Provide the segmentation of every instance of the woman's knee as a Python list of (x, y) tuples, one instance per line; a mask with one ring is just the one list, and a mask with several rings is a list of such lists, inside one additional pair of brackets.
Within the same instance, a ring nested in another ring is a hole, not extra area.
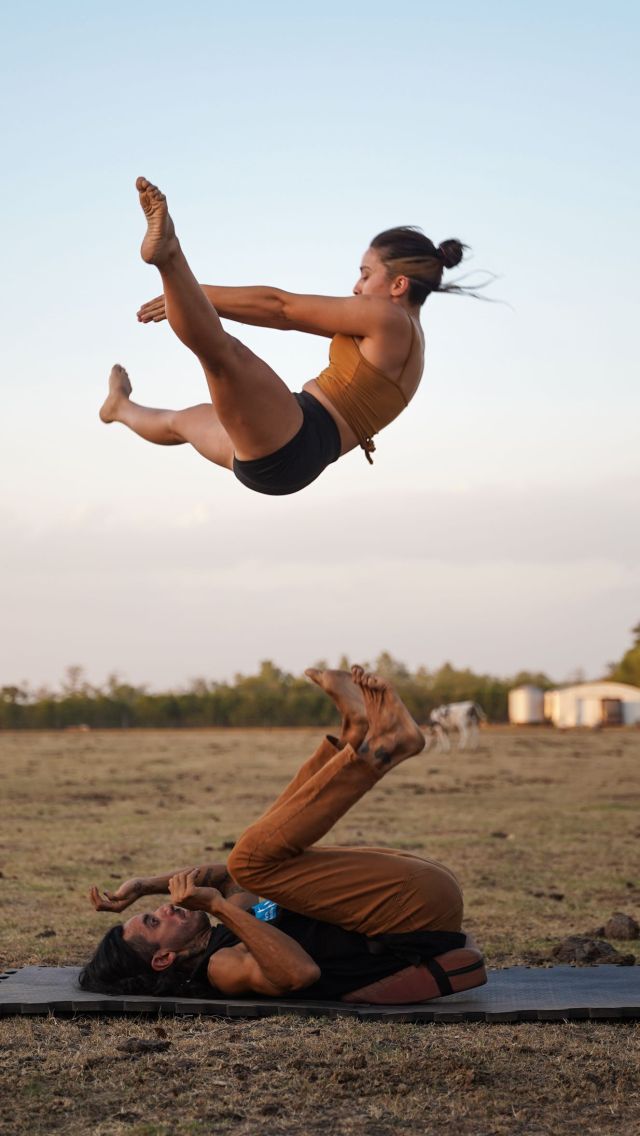
[(173, 437), (176, 443), (184, 443), (190, 440), (186, 437), (185, 428), (186, 424), (184, 418), (184, 411), (180, 410), (171, 410), (167, 412), (167, 426), (168, 430)]

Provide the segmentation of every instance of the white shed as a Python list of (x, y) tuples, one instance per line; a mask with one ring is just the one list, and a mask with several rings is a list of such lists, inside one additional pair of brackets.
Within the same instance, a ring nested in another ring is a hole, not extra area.
[(544, 695), (542, 689), (531, 684), (525, 684), (509, 691), (508, 700), (508, 710), (509, 722), (516, 725), (537, 724), (544, 722)]
[(584, 683), (546, 692), (544, 696), (544, 716), (556, 726), (563, 728), (578, 726), (594, 727), (601, 725), (629, 725), (640, 724), (640, 688), (617, 682), (602, 681), (590, 683)]

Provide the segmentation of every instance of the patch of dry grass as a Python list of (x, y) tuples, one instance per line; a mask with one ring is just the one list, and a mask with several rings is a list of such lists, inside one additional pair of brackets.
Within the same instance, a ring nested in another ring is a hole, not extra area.
[[(6, 1114), (2, 1133), (53, 1132), (148, 1136), (217, 1132), (258, 1133), (333, 1133), (348, 1136), (392, 1136), (396, 1133), (525, 1134), (547, 1133), (632, 1133), (638, 1112), (638, 1039), (635, 1027), (598, 1024), (494, 1026), (388, 1026), (345, 1019), (329, 1022), (288, 1018), (244, 1022), (168, 1019), (159, 1024), (85, 1017), (70, 1021), (18, 1019), (7, 1024), (5, 1068), (14, 1103), (11, 1118)], [(159, 1030), (171, 1045), (159, 1054), (132, 1056), (118, 1048), (127, 1037), (155, 1038)]]
[[(470, 1135), (640, 1131), (640, 1027), (634, 1024), (408, 1025), (286, 1018), (241, 1022), (200, 1019), (154, 1021), (89, 1017), (0, 1020), (3, 1098), (0, 1132), (20, 1136), (28, 1131), (166, 1136), (220, 1132), (389, 1136), (398, 1132)], [(90, 882), (110, 886), (118, 879), (200, 860), (224, 858), (224, 847), (275, 795), (316, 742), (315, 731), (213, 731), (7, 734), (0, 737), (0, 794), (3, 809), (0, 850), (0, 966), (81, 963), (111, 919), (93, 914), (84, 898)], [(479, 753), (447, 756), (430, 751), (394, 772), (336, 827), (331, 842), (393, 844), (434, 855), (455, 869), (465, 888), (468, 927), (482, 943), (493, 966), (542, 957), (561, 936), (595, 929), (616, 909), (640, 916), (639, 734), (631, 731), (573, 732), (484, 730)], [(159, 1038), (171, 1043), (163, 1052), (133, 1055), (117, 1048), (128, 1037)], [(639, 942), (619, 946), (640, 952)]]

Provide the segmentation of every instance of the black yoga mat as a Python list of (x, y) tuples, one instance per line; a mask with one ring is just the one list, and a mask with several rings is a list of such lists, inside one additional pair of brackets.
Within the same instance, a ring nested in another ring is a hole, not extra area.
[(363, 1019), (398, 1021), (453, 1022), (466, 1021), (511, 1022), (534, 1020), (548, 1021), (594, 1019), (640, 1019), (640, 967), (604, 966), (583, 968), (560, 966), (545, 968), (516, 967), (490, 971), (488, 985), (421, 1004), (394, 1006), (355, 1005), (282, 999), (238, 998), (202, 999), (138, 996), (114, 997), (84, 992), (77, 985), (78, 967), (26, 967), (0, 975), (0, 1015), (66, 1013), (200, 1014), (239, 1018), (254, 1018), (287, 1013), (303, 1016), (325, 1016), (348, 1015)]

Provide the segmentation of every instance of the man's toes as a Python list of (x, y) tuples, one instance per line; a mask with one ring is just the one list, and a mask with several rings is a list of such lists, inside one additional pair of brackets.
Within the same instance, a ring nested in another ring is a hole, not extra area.
[(369, 684), (371, 689), (378, 692), (384, 692), (389, 689), (389, 685), (386, 680), (375, 674), (371, 674), (368, 676), (369, 680)]
[(351, 668), (352, 679), (356, 684), (361, 685), (365, 674), (364, 670), (361, 666), (357, 665), (353, 665)]

